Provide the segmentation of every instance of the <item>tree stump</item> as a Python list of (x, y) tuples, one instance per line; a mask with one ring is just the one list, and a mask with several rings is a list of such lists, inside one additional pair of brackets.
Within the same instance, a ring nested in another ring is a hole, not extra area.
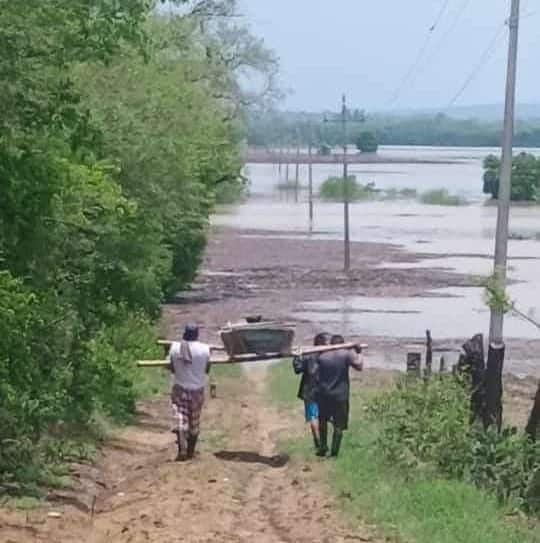
[(457, 373), (464, 375), (470, 380), (471, 388), (471, 422), (478, 420), (485, 420), (485, 385), (484, 381), (485, 375), (485, 365), (483, 339), (483, 334), (477, 334), (462, 345), (464, 353), (460, 357), (457, 366)]
[(485, 399), (484, 424), (486, 428), (494, 424), (496, 425), (499, 432), (502, 425), (502, 415), (503, 411), (502, 400), (503, 391), (502, 380), (502, 375), (505, 352), (505, 344), (497, 345), (490, 344), (488, 354), (487, 367), (485, 373)]
[(537, 440), (540, 429), (540, 381), (539, 383), (532, 410), (526, 428), (526, 432), (533, 441)]

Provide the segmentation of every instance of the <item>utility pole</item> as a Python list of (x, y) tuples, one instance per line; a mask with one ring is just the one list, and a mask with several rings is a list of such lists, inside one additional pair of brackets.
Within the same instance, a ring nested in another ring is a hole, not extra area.
[(310, 120), (309, 122), (309, 132), (308, 155), (308, 173), (309, 195), (309, 228), (310, 234), (313, 230), (313, 218), (314, 213), (313, 204), (313, 159), (312, 155), (313, 135), (313, 128)]
[[(520, 0), (511, 0), (511, 15), (508, 21), (509, 31), (509, 47), (507, 71), (504, 125), (502, 148), (502, 156), (499, 189), (494, 264), (494, 276), (501, 284), (502, 288), (506, 290), (507, 257), (512, 168), (515, 104), (518, 42), (520, 7)], [(505, 347), (503, 336), (504, 308), (500, 307), (491, 307), (489, 340), (488, 365), (486, 378), (487, 396), (487, 422), (496, 424), (500, 427), (502, 412), (502, 389), (500, 377), (504, 361)]]
[(348, 115), (348, 111), (346, 103), (346, 95), (342, 94), (342, 105), (340, 118), (334, 120), (324, 119), (324, 123), (331, 122), (339, 122), (342, 126), (343, 150), (343, 192), (344, 214), (344, 270), (347, 274), (350, 270), (350, 220), (349, 209), (350, 199), (348, 177), (348, 158), (347, 151), (348, 147), (347, 143), (348, 137), (348, 124), (349, 120)]
[(347, 274), (350, 270), (350, 231), (349, 208), (349, 202), (350, 198), (349, 194), (348, 177), (348, 170), (347, 141), (348, 137), (347, 124), (347, 116), (346, 95), (342, 94), (342, 119), (343, 141), (343, 189), (344, 211), (344, 270)]

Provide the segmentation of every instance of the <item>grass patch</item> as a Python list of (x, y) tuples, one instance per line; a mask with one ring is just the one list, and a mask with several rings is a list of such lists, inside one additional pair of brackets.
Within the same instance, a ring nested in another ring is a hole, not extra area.
[[(376, 524), (380, 533), (401, 542), (432, 543), (540, 543), (540, 527), (531, 520), (529, 525), (518, 516), (510, 517), (508, 509), (501, 506), (495, 497), (469, 483), (439, 476), (434, 469), (425, 465), (420, 468), (408, 469), (389, 461), (379, 439), (382, 429), (382, 423), (367, 418), (367, 404), (380, 394), (380, 387), (360, 387), (353, 385), (351, 399), (351, 427), (345, 436), (341, 454), (337, 461), (327, 461), (326, 466), (329, 486), (337, 497), (341, 506), (350, 517)], [(290, 363), (284, 362), (269, 367), (268, 393), (280, 408), (291, 409), (295, 408), (298, 379), (293, 373)], [(284, 450), (303, 462), (310, 458), (316, 462), (311, 449), (311, 441), (307, 433), (301, 437), (287, 440), (282, 443)]]
[(420, 197), (420, 201), (425, 204), (429, 205), (452, 206), (463, 206), (468, 204), (466, 199), (458, 195), (453, 195), (449, 193), (446, 189), (434, 189), (421, 193)]
[(507, 511), (499, 506), (496, 499), (470, 484), (460, 481), (441, 478), (427, 470), (414, 472), (390, 465), (385, 459), (375, 439), (380, 429), (375, 423), (354, 422), (346, 436), (341, 456), (331, 467), (330, 481), (337, 495), (342, 497), (342, 505), (351, 514), (361, 513), (361, 518), (377, 524), (386, 535), (395, 537), (400, 541), (413, 541), (417, 543), (531, 543), (540, 541), (540, 532), (507, 518)]
[(380, 191), (375, 187), (374, 183), (361, 184), (357, 181), (355, 176), (349, 176), (346, 180), (342, 177), (330, 177), (323, 182), (320, 189), (320, 196), (322, 200), (337, 202), (343, 202), (346, 193), (350, 202), (370, 200), (376, 199)]
[(291, 359), (286, 359), (271, 365), (268, 369), (268, 391), (271, 398), (274, 401), (282, 408), (293, 408), (297, 404), (301, 403), (297, 396), (298, 388), (300, 377), (295, 375), (292, 366)]
[(235, 379), (240, 377), (242, 370), (240, 364), (216, 364), (211, 367), (210, 375), (210, 379)]

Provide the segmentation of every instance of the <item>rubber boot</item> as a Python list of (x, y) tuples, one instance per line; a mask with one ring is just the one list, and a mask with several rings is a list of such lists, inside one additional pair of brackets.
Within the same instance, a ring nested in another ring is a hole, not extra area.
[(343, 434), (342, 430), (337, 429), (335, 428), (333, 433), (331, 449), (331, 457), (335, 457), (334, 458), (338, 456), (342, 440)]
[(321, 419), (319, 428), (320, 440), (319, 447), (316, 455), (320, 457), (326, 457), (328, 450), (327, 440), (328, 432), (328, 426), (327, 421)]
[(177, 442), (178, 451), (176, 459), (176, 461), (185, 461), (187, 457), (186, 454), (186, 446), (187, 448), (186, 440), (184, 432), (178, 431), (174, 433), (176, 433), (177, 437), (176, 444)]
[(187, 456), (188, 460), (193, 458), (195, 454), (195, 450), (198, 438), (198, 435), (191, 435), (188, 439), (187, 452)]

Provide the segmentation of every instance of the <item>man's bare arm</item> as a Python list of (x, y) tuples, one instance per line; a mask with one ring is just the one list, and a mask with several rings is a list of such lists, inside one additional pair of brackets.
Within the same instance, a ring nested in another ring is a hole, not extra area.
[(349, 352), (351, 353), (349, 363), (351, 367), (357, 371), (362, 371), (363, 369), (363, 356), (361, 351), (362, 351), (360, 346), (356, 346), (358, 347), (354, 350)]

